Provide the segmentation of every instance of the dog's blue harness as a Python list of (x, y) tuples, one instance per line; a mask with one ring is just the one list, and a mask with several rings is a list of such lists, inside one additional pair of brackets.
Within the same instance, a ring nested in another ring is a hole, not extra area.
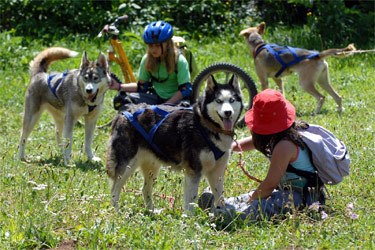
[[(296, 52), (296, 50), (302, 50), (298, 48), (294, 48), (287, 46), (281, 46), (273, 44), (264, 44), (259, 47), (254, 54), (254, 58), (258, 55), (261, 50), (266, 49), (271, 53), (272, 53), (277, 60), (282, 66), (280, 70), (275, 74), (275, 77), (279, 77), (285, 69), (303, 60), (308, 59), (310, 59), (319, 56), (319, 52), (311, 51), (309, 51), (313, 53), (312, 54), (305, 56), (298, 56)], [(288, 53), (289, 52), (293, 55), (294, 59), (294, 60), (288, 63), (284, 62), (280, 56), (280, 55), (284, 53)], [(276, 51), (272, 48), (281, 48), (281, 50)]]
[[(123, 111), (122, 114), (125, 115), (130, 122), (146, 140), (150, 144), (154, 150), (168, 159), (168, 158), (153, 141), (154, 136), (158, 128), (164, 121), (172, 112), (165, 111), (154, 105), (147, 109), (151, 109), (158, 114), (163, 117), (158, 123), (154, 125), (152, 129), (147, 133), (137, 121), (137, 117), (144, 112), (146, 108), (141, 109), (137, 111), (132, 114), (127, 111)], [(209, 137), (200, 123), (199, 125), (199, 129), (203, 137), (214, 154), (215, 160), (218, 160), (221, 156), (225, 154), (225, 153), (215, 146), (215, 145)], [(178, 110), (192, 110), (192, 107), (186, 108), (182, 107)]]
[[(61, 76), (56, 83), (55, 86), (52, 86), (51, 84), (51, 80), (56, 76), (60, 74), (60, 73), (55, 74), (51, 75), (48, 74), (47, 79), (47, 83), (50, 90), (57, 99), (59, 99), (56, 93), (57, 89), (62, 82), (65, 78), (67, 74), (68, 70), (67, 68), (62, 74), (61, 72)], [(89, 113), (95, 109), (96, 105), (92, 106), (89, 105), (88, 107), (88, 111)]]
[(56, 93), (56, 91), (59, 86), (64, 79), (66, 77), (67, 73), (68, 70), (66, 70), (61, 74), (61, 78), (56, 82), (55, 86), (52, 86), (51, 84), (51, 80), (60, 73), (55, 74), (51, 75), (48, 75), (47, 79), (47, 83), (49, 88), (56, 98), (59, 99)]
[(217, 160), (222, 156), (226, 153), (222, 151), (218, 148), (215, 145), (209, 137), (204, 129), (200, 123), (198, 127), (198, 128), (206, 141), (211, 150), (214, 154), (215, 160)]

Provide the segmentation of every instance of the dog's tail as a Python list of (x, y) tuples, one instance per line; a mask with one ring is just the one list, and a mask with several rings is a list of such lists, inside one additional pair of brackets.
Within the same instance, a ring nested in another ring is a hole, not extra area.
[(106, 171), (108, 175), (111, 180), (115, 180), (116, 174), (117, 162), (116, 153), (112, 144), (113, 142), (113, 138), (117, 135), (114, 135), (116, 128), (120, 122), (119, 121), (121, 117), (119, 114), (115, 116), (112, 122), (112, 125), (110, 138), (109, 138), (107, 143), (108, 145), (106, 157)]
[(319, 58), (323, 59), (330, 56), (341, 57), (343, 57), (354, 54), (354, 53), (356, 50), (356, 49), (353, 44), (349, 44), (347, 47), (343, 48), (336, 49), (336, 48), (325, 50), (320, 52), (319, 54)]
[(46, 49), (36, 56), (30, 63), (30, 72), (31, 76), (33, 76), (38, 73), (43, 72), (47, 72), (47, 70), (50, 64), (55, 61), (64, 59), (74, 57), (78, 55), (78, 52), (73, 51), (65, 48), (59, 47), (51, 47)]

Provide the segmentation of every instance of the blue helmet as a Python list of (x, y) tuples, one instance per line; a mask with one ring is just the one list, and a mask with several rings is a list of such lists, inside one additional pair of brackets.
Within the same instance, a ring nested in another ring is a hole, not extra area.
[(173, 35), (173, 30), (172, 26), (168, 23), (163, 21), (154, 21), (146, 26), (143, 35), (144, 42), (148, 44), (159, 43), (163, 42), (172, 37)]

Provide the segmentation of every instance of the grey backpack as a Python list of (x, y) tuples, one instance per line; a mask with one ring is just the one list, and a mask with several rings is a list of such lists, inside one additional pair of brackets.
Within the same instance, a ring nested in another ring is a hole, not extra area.
[(310, 124), (308, 129), (299, 131), (297, 131), (301, 134), (303, 142), (307, 145), (311, 153), (311, 160), (317, 171), (317, 173), (320, 179), (324, 184), (333, 185), (337, 184), (342, 181), (343, 177), (348, 175), (349, 173), (350, 158), (346, 147), (343, 142), (336, 138), (331, 132), (324, 128), (318, 125), (312, 125)]

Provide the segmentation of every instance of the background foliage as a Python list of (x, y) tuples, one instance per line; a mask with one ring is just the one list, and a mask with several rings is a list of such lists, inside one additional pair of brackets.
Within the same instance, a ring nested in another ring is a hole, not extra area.
[(248, 1), (232, 0), (201, 0), (197, 1), (177, 0), (172, 1), (164, 0), (153, 1), (145, 0), (100, 1), (92, 0), (85, 1), (75, 0), (61, 1), (57, 0), (2, 0), (1, 17), (0, 29), (6, 30), (16, 29), (16, 35), (42, 39), (48, 41), (74, 35), (84, 35), (93, 38), (97, 33), (98, 28), (112, 21), (117, 17), (126, 14), (131, 18), (123, 28), (139, 34), (145, 25), (151, 21), (160, 19), (168, 21), (187, 36), (197, 38), (217, 36), (226, 36), (230, 33), (238, 34), (241, 28), (258, 23), (263, 20), (270, 26), (284, 26), (289, 29), (297, 27), (304, 27), (312, 41), (310, 48), (319, 49), (328, 47), (343, 46), (353, 42), (362, 49), (374, 47), (374, 1), (322, 1), (300, 0), (279, 1), (265, 0)]
[[(188, 44), (196, 57), (199, 70), (216, 62), (234, 63), (249, 73), (260, 91), (260, 86), (248, 49), (237, 33), (242, 27), (266, 20), (268, 28), (264, 38), (269, 42), (318, 49), (340, 44), (326, 44), (334, 41), (316, 31), (314, 25), (321, 23), (320, 29), (330, 22), (338, 22), (346, 33), (341, 42), (345, 45), (351, 41), (361, 48), (374, 48), (373, 7), (366, 1), (347, 2), (333, 1), (342, 12), (336, 14), (336, 8), (324, 9), (326, 2), (314, 1), (264, 1), (260, 2), (242, 1), (175, 1), (33, 1), (3, 0), (1, 6), (0, 64), (0, 249), (47, 249), (68, 243), (78, 249), (366, 249), (374, 249), (375, 205), (375, 150), (374, 137), (375, 94), (373, 90), (375, 59), (374, 54), (362, 54), (340, 59), (329, 57), (330, 77), (333, 86), (343, 98), (344, 113), (337, 115), (333, 99), (317, 86), (327, 97), (321, 113), (315, 116), (310, 115), (316, 104), (316, 100), (300, 88), (296, 74), (285, 78), (286, 98), (296, 106), (298, 119), (325, 126), (347, 144), (351, 158), (351, 173), (338, 185), (328, 187), (331, 197), (323, 209), (329, 215), (325, 219), (309, 210), (304, 213), (295, 213), (282, 219), (250, 225), (235, 223), (224, 229), (215, 224), (212, 217), (198, 210), (195, 216), (188, 217), (182, 214), (183, 189), (183, 174), (162, 169), (155, 186), (155, 193), (175, 197), (175, 203), (171, 206), (168, 200), (155, 197), (156, 208), (164, 208), (160, 214), (150, 215), (144, 208), (142, 196), (130, 190), (141, 190), (142, 178), (138, 172), (130, 179), (120, 199), (120, 209), (116, 212), (110, 203), (110, 183), (104, 169), (106, 142), (110, 133), (110, 128), (96, 129), (93, 145), (95, 153), (103, 162), (87, 163), (83, 148), (84, 128), (76, 126), (73, 137), (73, 166), (63, 166), (60, 151), (55, 142), (53, 119), (45, 112), (31, 135), (26, 150), (28, 163), (18, 161), (17, 154), (23, 111), (23, 97), (29, 82), (28, 63), (47, 46), (62, 46), (81, 52), (86, 49), (91, 60), (108, 48), (108, 40), (95, 38), (102, 25), (125, 13), (130, 15), (131, 21), (121, 26), (121, 39), (132, 65), (137, 65), (144, 52), (144, 45), (140, 37), (144, 23), (167, 16), (174, 24), (181, 20), (176, 32), (190, 38)], [(257, 184), (249, 180), (237, 166), (238, 154), (232, 154), (225, 178), (225, 196), (235, 196), (255, 188)], [(268, 162), (259, 152), (245, 152), (242, 158), (251, 174), (261, 179), (265, 178)], [(115, 115), (111, 102), (116, 91), (108, 91), (98, 124), (107, 123)], [(51, 64), (50, 72), (80, 67), (80, 56)], [(239, 138), (247, 136), (249, 132), (245, 128), (236, 130)], [(357, 34), (361, 29), (357, 24), (362, 20), (368, 30)], [(356, 9), (361, 13), (356, 20), (349, 18)], [(330, 36), (342, 31), (332, 26)], [(318, 7), (328, 13), (318, 17)], [(208, 184), (202, 180), (200, 193)], [(358, 45), (356, 41), (367, 41), (366, 45)], [(339, 20), (328, 19), (337, 15)], [(355, 41), (345, 40), (356, 36)], [(297, 6), (299, 15), (293, 12)], [(344, 20), (353, 20), (350, 25)], [(272, 81), (270, 87), (277, 88)], [(111, 67), (114, 72), (120, 69)]]

